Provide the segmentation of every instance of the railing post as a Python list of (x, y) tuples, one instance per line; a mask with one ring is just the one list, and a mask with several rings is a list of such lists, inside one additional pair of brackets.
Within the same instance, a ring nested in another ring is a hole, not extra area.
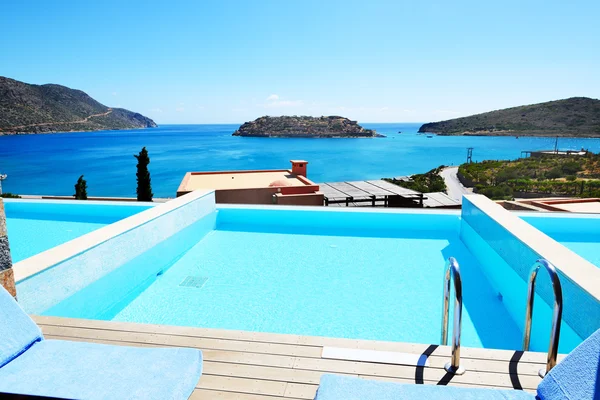
[(445, 364), (445, 370), (450, 373), (457, 375), (462, 375), (466, 370), (460, 364), (460, 348), (462, 317), (462, 286), (459, 265), (454, 257), (450, 257), (446, 263), (444, 277), (444, 288), (443, 311), (442, 323), (441, 344), (447, 346), (450, 288), (450, 280), (453, 280), (455, 292), (455, 299), (453, 321), (452, 354), (451, 362)]
[(523, 340), (523, 350), (528, 352), (530, 343), (532, 319), (533, 313), (535, 294), (535, 285), (537, 276), (540, 268), (543, 266), (550, 276), (555, 298), (549, 347), (546, 368), (538, 370), (541, 378), (555, 366), (558, 352), (562, 314), (563, 303), (561, 283), (557, 272), (555, 268), (551, 263), (544, 259), (538, 259), (531, 269), (529, 279), (526, 311)]

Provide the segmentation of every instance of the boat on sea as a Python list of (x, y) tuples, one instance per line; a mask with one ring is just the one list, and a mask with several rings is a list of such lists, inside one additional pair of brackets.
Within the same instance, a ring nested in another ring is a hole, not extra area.
[(433, 138), (433, 135), (427, 135), (427, 138)]

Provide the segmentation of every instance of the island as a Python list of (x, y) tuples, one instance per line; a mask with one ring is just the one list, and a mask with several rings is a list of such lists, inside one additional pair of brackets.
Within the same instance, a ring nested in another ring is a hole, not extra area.
[(263, 116), (253, 121), (242, 124), (233, 134), (233, 136), (260, 137), (282, 137), (305, 138), (363, 138), (384, 137), (384, 135), (378, 134), (375, 130), (367, 129), (361, 126), (355, 121), (339, 116), (323, 116), (319, 117), (301, 116), (283, 116), (277, 117)]
[(113, 108), (105, 106), (92, 98), (82, 91), (54, 84), (35, 85), (0, 76), (0, 135), (31, 133), (41, 133), (110, 130), (148, 128), (157, 126), (154, 121), (140, 114), (120, 108)]
[(459, 118), (438, 122), (424, 124), (419, 128), (419, 133), (435, 133), (439, 135), (506, 136), (600, 137), (600, 100), (582, 97), (576, 97), (567, 99), (510, 108)]

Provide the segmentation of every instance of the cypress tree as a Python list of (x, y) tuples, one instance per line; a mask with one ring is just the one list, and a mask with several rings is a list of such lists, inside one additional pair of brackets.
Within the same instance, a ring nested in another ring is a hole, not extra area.
[(87, 182), (84, 178), (84, 175), (81, 175), (78, 179), (76, 184), (75, 185), (75, 193), (74, 195), (76, 200), (87, 200)]
[(136, 175), (137, 179), (137, 188), (136, 192), (138, 201), (152, 201), (153, 193), (152, 194), (150, 173), (148, 169), (148, 165), (150, 161), (148, 154), (148, 152), (144, 146), (139, 154), (133, 156), (138, 160), (137, 167), (137, 171)]

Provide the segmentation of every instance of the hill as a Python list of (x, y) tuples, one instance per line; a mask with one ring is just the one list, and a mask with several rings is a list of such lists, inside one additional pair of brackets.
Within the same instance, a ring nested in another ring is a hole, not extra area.
[(428, 132), (443, 135), (520, 136), (558, 136), (581, 137), (600, 137), (600, 100), (582, 97), (567, 99), (516, 107), (460, 118), (438, 122), (425, 124), (420, 127), (419, 132)]
[(561, 196), (565, 195), (579, 197), (600, 197), (600, 154), (589, 153), (579, 156), (568, 156), (548, 154), (514, 160), (492, 160), (475, 163), (468, 163), (460, 165), (458, 172), (459, 179), (465, 186), (474, 187), (474, 191), (494, 199), (510, 199), (517, 197), (546, 197)]
[(69, 88), (55, 84), (33, 85), (0, 76), (0, 134), (35, 133), (74, 131), (86, 131), (143, 128), (156, 127), (154, 121), (140, 114), (119, 108), (110, 108), (96, 101), (82, 91)]
[(274, 117), (264, 116), (253, 121), (244, 123), (233, 134), (233, 136), (266, 137), (305, 137), (328, 138), (340, 138), (379, 137), (383, 136), (370, 129), (365, 129), (356, 122), (340, 116), (315, 117), (303, 116), (288, 116)]

